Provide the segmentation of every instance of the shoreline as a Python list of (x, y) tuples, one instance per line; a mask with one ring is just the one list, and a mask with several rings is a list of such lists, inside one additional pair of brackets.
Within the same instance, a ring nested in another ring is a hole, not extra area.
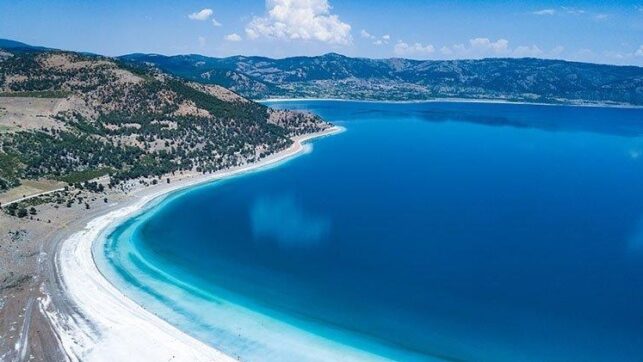
[(634, 109), (643, 109), (643, 106), (627, 104), (591, 103), (548, 103), (538, 102), (516, 101), (496, 99), (480, 99), (458, 98), (440, 98), (421, 100), (379, 100), (357, 99), (335, 98), (267, 98), (265, 99), (254, 99), (254, 101), (263, 104), (278, 103), (282, 102), (287, 103), (293, 102), (320, 101), (352, 102), (367, 103), (400, 104), (446, 103), (464, 103), (487, 104), (524, 105), (563, 107), (578, 107), (601, 108)]
[[(53, 252), (52, 263), (53, 280), (48, 287), (40, 307), (49, 320), (65, 354), (71, 360), (110, 360), (127, 359), (136, 354), (138, 360), (160, 360), (169, 356), (179, 360), (206, 361), (228, 361), (234, 358), (191, 336), (147, 310), (126, 296), (104, 276), (98, 268), (92, 252), (94, 244), (103, 238), (107, 232), (123, 221), (145, 210), (151, 205), (175, 192), (191, 187), (257, 170), (283, 162), (303, 153), (306, 149), (305, 143), (310, 140), (342, 132), (343, 128), (336, 126), (322, 132), (292, 138), (293, 144), (286, 149), (269, 156), (259, 161), (206, 175), (198, 175), (174, 182), (140, 190), (128, 196), (126, 200), (112, 209), (102, 211), (81, 220), (72, 227), (59, 233), (58, 242)], [(54, 301), (55, 308), (51, 308), (53, 297)], [(61, 309), (59, 303), (65, 304)]]

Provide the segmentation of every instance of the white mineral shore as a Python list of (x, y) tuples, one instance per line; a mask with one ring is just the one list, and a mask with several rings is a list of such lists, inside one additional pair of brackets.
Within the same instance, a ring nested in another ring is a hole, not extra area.
[(50, 308), (51, 298), (47, 298), (40, 305), (50, 320), (66, 354), (71, 360), (94, 361), (160, 361), (164, 360), (193, 361), (233, 361), (232, 357), (192, 337), (155, 315), (127, 297), (102, 275), (95, 263), (92, 253), (92, 245), (103, 238), (104, 234), (120, 222), (145, 208), (151, 201), (176, 190), (245, 172), (279, 162), (302, 152), (305, 148), (303, 144), (307, 140), (343, 131), (339, 126), (322, 132), (295, 138), (292, 146), (285, 150), (265, 158), (258, 162), (232, 169), (148, 188), (136, 193), (116, 209), (93, 218), (80, 230), (65, 231), (65, 236), (56, 255), (56, 276), (63, 295), (69, 302), (73, 313), (61, 312), (59, 308)]

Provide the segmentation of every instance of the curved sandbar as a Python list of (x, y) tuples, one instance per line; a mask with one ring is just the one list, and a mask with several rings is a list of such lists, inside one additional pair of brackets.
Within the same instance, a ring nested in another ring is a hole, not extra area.
[[(74, 232), (61, 243), (55, 255), (55, 271), (57, 282), (52, 286), (59, 289), (69, 308), (49, 308), (50, 300), (43, 301), (44, 311), (49, 317), (65, 352), (71, 360), (107, 361), (135, 359), (139, 361), (167, 359), (193, 361), (226, 361), (234, 359), (183, 332), (145, 309), (124, 295), (101, 274), (96, 265), (92, 253), (92, 245), (114, 226), (140, 211), (153, 200), (179, 189), (239, 174), (275, 163), (298, 154), (304, 150), (303, 143), (307, 140), (340, 132), (343, 128), (333, 127), (323, 132), (293, 138), (294, 143), (288, 149), (267, 157), (258, 162), (232, 169), (143, 190), (117, 209), (93, 218), (81, 230)], [(73, 312), (60, 312), (65, 309)]]

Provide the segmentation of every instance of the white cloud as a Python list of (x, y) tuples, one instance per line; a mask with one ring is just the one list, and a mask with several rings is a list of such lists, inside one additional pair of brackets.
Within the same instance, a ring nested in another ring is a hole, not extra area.
[(440, 52), (444, 55), (449, 56), (453, 54), (453, 52), (449, 47), (445, 46), (443, 46), (440, 50)]
[(610, 58), (614, 60), (620, 61), (626, 59), (626, 58), (631, 57), (632, 53), (625, 53), (617, 51), (604, 51), (602, 55), (606, 58)]
[(547, 8), (531, 12), (531, 14), (539, 16), (567, 15), (576, 16), (581, 16), (598, 21), (607, 20), (611, 15), (604, 13), (596, 13), (588, 12), (582, 9), (571, 7), (563, 7), (557, 8)]
[(586, 13), (586, 11), (582, 9), (567, 7), (562, 7), (563, 10), (567, 13), (573, 15), (581, 15)]
[(389, 44), (390, 40), (390, 36), (388, 35), (384, 35), (377, 39), (372, 43), (375, 45), (382, 45)]
[[(199, 21), (203, 21), (207, 20), (211, 17), (212, 17), (214, 13), (212, 9), (206, 8), (196, 12), (192, 13), (188, 15), (188, 19)], [(214, 26), (218, 27), (223, 25), (219, 22), (213, 17), (211, 21)]]
[(375, 39), (376, 37), (368, 32), (364, 29), (362, 29), (360, 33), (360, 34), (362, 38), (371, 39)]
[(371, 40), (373, 45), (381, 45), (388, 44), (390, 41), (390, 35), (388, 34), (383, 35), (380, 37), (374, 35), (368, 32), (364, 29), (362, 29), (359, 35), (363, 38)]
[(555, 47), (550, 51), (550, 56), (552, 56), (554, 57), (559, 55), (563, 53), (565, 49), (563, 46), (559, 45)]
[(593, 51), (591, 49), (587, 48), (583, 48), (577, 51), (578, 56), (579, 55), (584, 56), (593, 56), (595, 55)]
[(475, 38), (469, 40), (469, 45), (461, 44), (456, 44), (449, 47), (447, 46), (441, 48), (441, 54), (452, 56), (463, 58), (476, 58), (492, 56), (510, 56), (510, 51), (508, 45), (508, 41), (505, 39), (500, 39), (493, 41), (487, 38)]
[(643, 45), (641, 45), (637, 48), (628, 50), (627, 49), (613, 50), (605, 50), (600, 53), (586, 54), (584, 58), (578, 57), (582, 60), (593, 61), (598, 61), (603, 62), (608, 59), (610, 63), (627, 65), (631, 65), (635, 64), (639, 65), (643, 65)]
[(413, 57), (418, 56), (425, 56), (430, 55), (435, 52), (435, 48), (430, 44), (424, 45), (420, 43), (409, 44), (402, 41), (398, 41), (394, 47), (394, 51), (396, 55), (401, 56), (409, 56)]
[(617, 64), (630, 65), (643, 64), (643, 44), (635, 48), (630, 48), (626, 50), (597, 52), (586, 48), (575, 50), (568, 50), (560, 44), (551, 48), (543, 48), (535, 44), (511, 46), (506, 39), (491, 40), (487, 38), (474, 38), (465, 43), (435, 48), (431, 45), (415, 44), (398, 41), (393, 48), (394, 54), (401, 57), (418, 58), (450, 59), (475, 59), (499, 57), (506, 58), (522, 58), (526, 57), (546, 59), (564, 59), (587, 62), (606, 62)]
[(637, 51), (636, 49), (635, 56), (639, 57), (643, 57), (643, 45), (640, 45), (640, 46)]
[(475, 51), (490, 51), (497, 54), (500, 54), (507, 51), (508, 47), (508, 41), (505, 39), (498, 39), (497, 41), (493, 42), (486, 38), (476, 38), (470, 40), (471, 49)]
[(596, 58), (596, 53), (590, 49), (586, 48), (582, 48), (577, 51), (573, 54), (572, 53), (571, 59), (579, 61), (594, 61)]
[(192, 13), (188, 15), (188, 18), (192, 20), (204, 21), (211, 17), (213, 14), (213, 10), (208, 8), (206, 8), (196, 12)]
[(521, 45), (514, 48), (509, 45), (509, 41), (505, 39), (500, 39), (493, 41), (487, 38), (475, 38), (469, 40), (468, 44), (456, 44), (449, 46), (444, 46), (440, 48), (440, 53), (444, 58), (451, 59), (473, 58), (496, 57), (536, 57), (545, 58), (558, 56), (564, 51), (564, 47), (558, 45), (549, 51), (545, 51), (536, 45)]
[(232, 33), (227, 35), (223, 38), (227, 41), (233, 42), (237, 42), (242, 41), (242, 40), (241, 36), (236, 33)]
[(266, 14), (262, 17), (254, 17), (247, 25), (245, 29), (247, 36), (251, 39), (262, 37), (293, 40), (314, 40), (332, 44), (349, 44), (352, 40), (350, 32), (352, 26), (341, 21), (337, 15), (331, 13), (331, 7), (327, 0), (266, 0)]
[(556, 14), (556, 10), (554, 9), (544, 9), (540, 10), (532, 12), (532, 14), (541, 16), (546, 15), (554, 15)]
[(512, 56), (519, 57), (537, 57), (543, 55), (543, 51), (540, 49), (535, 45), (530, 45), (532, 46), (519, 46), (514, 49), (512, 53)]

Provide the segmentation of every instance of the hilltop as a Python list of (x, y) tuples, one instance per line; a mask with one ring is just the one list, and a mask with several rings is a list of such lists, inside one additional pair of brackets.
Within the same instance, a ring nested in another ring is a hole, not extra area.
[(274, 110), (249, 100), (221, 86), (186, 81), (149, 66), (126, 64), (121, 60), (100, 56), (31, 47), (21, 43), (0, 42), (8, 47), (0, 50), (0, 190), (11, 188), (26, 179), (51, 179), (74, 183), (109, 174), (113, 185), (127, 179), (155, 176), (186, 170), (206, 173), (254, 161), (289, 147), (293, 136), (324, 130), (331, 126), (312, 114)]
[(489, 99), (511, 101), (576, 104), (589, 103), (643, 105), (643, 68), (634, 66), (617, 66), (531, 58), (498, 58), (467, 60), (416, 60), (396, 58), (388, 59), (352, 58), (333, 53), (320, 56), (277, 59), (241, 56), (216, 58), (194, 55), (165, 56), (154, 54), (130, 54), (119, 58), (129, 62), (152, 64), (170, 73), (203, 83), (222, 85), (250, 98), (301, 97), (407, 101), (446, 98)]

